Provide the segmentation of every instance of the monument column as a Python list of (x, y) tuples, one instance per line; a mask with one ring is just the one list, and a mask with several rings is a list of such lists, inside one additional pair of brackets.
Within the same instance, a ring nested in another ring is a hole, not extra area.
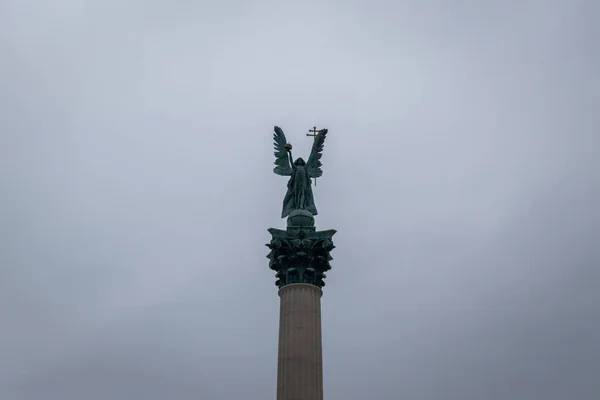
[(273, 240), (267, 245), (272, 251), (267, 256), (270, 260), (270, 268), (276, 271), (276, 284), (279, 288), (280, 310), (278, 357), (277, 400), (323, 400), (322, 339), (321, 328), (321, 306), (320, 301), (325, 283), (325, 271), (331, 269), (329, 262), (332, 258), (329, 253), (334, 247), (332, 240), (335, 230), (315, 231), (313, 214), (305, 210), (294, 210), (289, 214), (287, 231), (269, 228)]
[(311, 178), (316, 178), (322, 175), (320, 158), (327, 130), (323, 129), (316, 134), (311, 153), (307, 163), (301, 158), (294, 161), (291, 154), (291, 144), (287, 143), (284, 133), (279, 127), (275, 127), (274, 141), (276, 159), (274, 173), (290, 177), (282, 211), (282, 218), (288, 217), (286, 230), (272, 228), (268, 229), (272, 237), (267, 247), (271, 250), (267, 256), (270, 260), (269, 267), (276, 272), (276, 284), (279, 288), (280, 306), (277, 382), (277, 400), (323, 400), (323, 376), (321, 322), (321, 303), (322, 289), (325, 285), (325, 272), (331, 269), (329, 262), (333, 259), (329, 252), (335, 248), (332, 238), (336, 230), (316, 231), (314, 217), (317, 213), (311, 187)]

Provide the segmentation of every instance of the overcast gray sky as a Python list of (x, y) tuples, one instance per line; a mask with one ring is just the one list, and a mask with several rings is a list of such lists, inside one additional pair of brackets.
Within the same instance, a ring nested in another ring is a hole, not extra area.
[(287, 179), (273, 174), (272, 127), (280, 124), (294, 146), (294, 156), (308, 156), (312, 140), (304, 135), (313, 125), (330, 128), (323, 158), (324, 174), (315, 190), (318, 229), (338, 229), (332, 265), (322, 301), (325, 397), (329, 400), (378, 399), (435, 400), (597, 400), (600, 396), (600, 156), (600, 53), (598, 48), (600, 5), (594, 1), (362, 1), (330, 2), (75, 0), (36, 1), (2, 0), (0, 8), (0, 398), (8, 400), (267, 399), (275, 397), (279, 299), (267, 258), (268, 228), (286, 226), (279, 217)]

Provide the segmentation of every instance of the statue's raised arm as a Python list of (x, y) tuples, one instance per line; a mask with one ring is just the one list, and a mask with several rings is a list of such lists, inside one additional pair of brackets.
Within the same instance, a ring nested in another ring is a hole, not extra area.
[(324, 148), (324, 143), (326, 135), (328, 131), (327, 129), (321, 129), (315, 138), (309, 158), (307, 164), (307, 172), (310, 178), (317, 178), (322, 176), (322, 172), (321, 168), (322, 164), (320, 160), (322, 156), (322, 152)]

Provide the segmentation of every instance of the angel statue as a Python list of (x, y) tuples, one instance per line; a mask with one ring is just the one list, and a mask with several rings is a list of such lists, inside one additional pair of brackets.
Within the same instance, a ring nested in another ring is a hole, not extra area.
[(274, 126), (274, 146), (276, 159), (274, 173), (283, 176), (290, 176), (287, 186), (288, 189), (283, 202), (283, 208), (281, 218), (288, 216), (293, 210), (303, 209), (308, 211), (317, 216), (317, 210), (314, 201), (311, 184), (311, 178), (316, 178), (322, 176), (321, 164), (320, 160), (324, 146), (327, 129), (320, 130), (316, 136), (312, 148), (307, 164), (301, 157), (293, 161), (292, 152), (292, 145), (287, 142), (283, 131), (280, 127)]

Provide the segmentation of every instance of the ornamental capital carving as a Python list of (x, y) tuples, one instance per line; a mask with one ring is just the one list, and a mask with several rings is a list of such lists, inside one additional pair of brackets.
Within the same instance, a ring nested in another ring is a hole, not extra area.
[(276, 285), (280, 288), (291, 283), (306, 283), (322, 288), (325, 284), (325, 272), (331, 269), (330, 262), (332, 258), (329, 252), (335, 248), (332, 240), (335, 230), (315, 231), (296, 229), (280, 230), (272, 228), (268, 230), (272, 236), (272, 240), (266, 246), (271, 250), (267, 256), (270, 260), (269, 267), (276, 272)]

